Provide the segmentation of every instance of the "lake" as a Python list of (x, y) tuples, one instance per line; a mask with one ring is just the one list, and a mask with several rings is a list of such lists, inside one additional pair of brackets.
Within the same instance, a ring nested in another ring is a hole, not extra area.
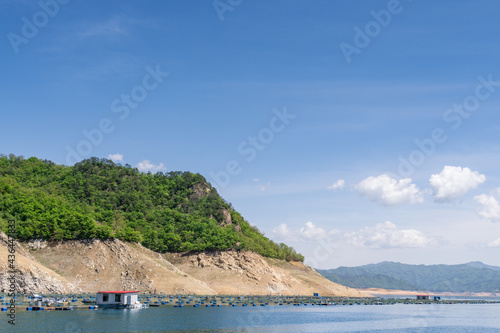
[(233, 307), (185, 307), (181, 308), (165, 307), (131, 310), (102, 309), (96, 310), (50, 311), (29, 312), (18, 309), (17, 316), (17, 323), (14, 330), (7, 323), (6, 316), (2, 315), (0, 332), (46, 332), (69, 333), (94, 332), (310, 332), (374, 332), (463, 333), (467, 332), (491, 333), (500, 331), (500, 304), (394, 304), (396, 305), (297, 306)]

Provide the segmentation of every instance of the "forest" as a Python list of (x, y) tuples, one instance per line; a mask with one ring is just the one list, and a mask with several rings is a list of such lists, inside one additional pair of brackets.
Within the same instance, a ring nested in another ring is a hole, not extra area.
[(34, 157), (26, 158), (11, 154), (7, 156), (2, 154), (0, 158), (0, 228), (6, 233), (8, 229), (8, 221), (14, 220), (16, 236), (19, 240), (43, 239), (52, 241), (86, 239), (107, 239), (116, 238), (129, 242), (137, 242), (154, 251), (161, 252), (186, 252), (228, 250), (232, 249), (253, 251), (267, 257), (293, 261), (303, 261), (304, 257), (292, 248), (283, 243), (278, 244), (269, 239), (242, 217), (229, 203), (225, 201), (202, 175), (188, 172), (143, 173), (128, 165), (121, 165), (110, 160), (93, 157), (69, 166), (60, 165)]
[(329, 280), (354, 288), (375, 288), (435, 292), (481, 292), (496, 293), (500, 292), (500, 267), (487, 265), (480, 262), (472, 262), (456, 265), (412, 265), (386, 261), (381, 263), (352, 267), (339, 267), (335, 269), (317, 271)]

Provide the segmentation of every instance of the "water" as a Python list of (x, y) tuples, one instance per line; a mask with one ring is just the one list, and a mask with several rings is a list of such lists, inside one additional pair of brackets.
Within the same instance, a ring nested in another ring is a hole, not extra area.
[(360, 305), (348, 306), (313, 306), (219, 307), (188, 307), (180, 308), (164, 307), (134, 310), (121, 310), (111, 309), (37, 312), (28, 312), (18, 309), (15, 330), (8, 323), (5, 315), (1, 315), (0, 332), (46, 332), (69, 333), (94, 332), (309, 332), (362, 332), (455, 333), (470, 332), (491, 333), (500, 331), (500, 304), (429, 304), (415, 305), (395, 304), (397, 305), (369, 306)]
[[(440, 296), (442, 301), (443, 300), (455, 300), (478, 301), (483, 300), (492, 301), (500, 301), (500, 297), (495, 297), (473, 296), (450, 296), (442, 295), (444, 296), (436, 295), (435, 295), (431, 293), (430, 295), (430, 299), (432, 300), (434, 296)], [(416, 296), (414, 295), (398, 295), (376, 294), (370, 294), (374, 297), (378, 297), (388, 299), (392, 298), (397, 299), (409, 299), (414, 300)]]

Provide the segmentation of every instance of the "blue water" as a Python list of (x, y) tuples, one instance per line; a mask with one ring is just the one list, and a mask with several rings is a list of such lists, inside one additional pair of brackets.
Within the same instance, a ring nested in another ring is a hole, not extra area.
[(15, 330), (7, 322), (6, 318), (3, 314), (0, 324), (0, 332), (46, 332), (69, 333), (94, 332), (309, 332), (370, 332), (467, 333), (472, 332), (487, 333), (500, 332), (500, 304), (431, 304), (413, 305), (397, 304), (393, 305), (367, 306), (362, 305), (346, 306), (313, 306), (219, 307), (194, 307), (174, 308), (166, 307), (131, 310), (119, 310), (111, 309), (39, 312), (29, 312), (18, 310)]
[[(442, 296), (438, 295), (430, 294), (430, 299), (432, 300), (434, 296), (440, 296), (442, 301), (443, 300), (467, 300), (472, 301), (477, 300), (498, 301), (500, 301), (500, 297), (493, 297), (487, 296), (489, 297), (479, 296)], [(372, 294), (372, 296), (377, 297), (388, 299), (392, 298), (399, 299), (409, 299), (414, 300), (416, 296), (414, 295), (398, 295), (376, 294)]]

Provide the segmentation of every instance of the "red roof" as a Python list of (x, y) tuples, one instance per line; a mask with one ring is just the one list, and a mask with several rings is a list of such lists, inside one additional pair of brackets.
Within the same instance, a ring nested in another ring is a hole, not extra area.
[(118, 294), (133, 293), (137, 293), (140, 291), (100, 291), (97, 293), (109, 293)]

